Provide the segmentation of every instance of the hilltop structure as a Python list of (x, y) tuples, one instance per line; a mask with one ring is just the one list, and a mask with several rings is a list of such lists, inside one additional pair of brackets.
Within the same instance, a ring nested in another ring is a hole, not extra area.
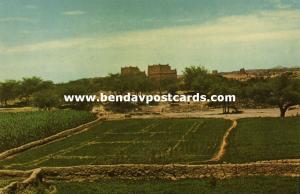
[[(238, 71), (224, 72), (219, 72), (213, 69), (212, 74), (222, 76), (226, 78), (231, 79), (242, 81), (246, 81), (252, 78), (263, 78), (261, 79), (271, 78), (279, 76), (283, 74), (289, 74), (290, 76), (300, 78), (300, 67), (288, 68), (280, 67), (282, 68), (264, 69), (248, 69), (242, 68)], [(141, 71), (138, 67), (134, 66), (127, 66), (121, 68), (121, 75), (131, 76), (136, 75), (148, 76), (149, 78), (157, 82), (160, 82), (166, 80), (170, 81), (180, 79), (180, 76), (177, 75), (177, 70), (171, 68), (170, 64), (155, 64), (153, 65), (148, 65), (148, 75), (147, 75), (145, 71)]]
[(137, 75), (146, 76), (146, 75), (145, 71), (141, 71), (138, 67), (128, 66), (124, 67), (122, 67), (121, 70), (121, 75), (128, 76)]
[[(177, 78), (177, 70), (175, 69), (171, 69), (171, 66), (168, 64), (164, 65), (160, 64), (156, 64), (154, 65), (148, 65), (148, 76), (149, 78), (159, 82), (163, 80), (176, 80)], [(127, 66), (121, 68), (121, 75), (129, 76), (140, 75), (146, 76), (146, 75), (145, 71), (141, 71), (138, 67), (134, 66)]]
[(176, 80), (177, 78), (177, 70), (175, 69), (171, 69), (170, 65), (168, 64), (164, 65), (160, 64), (155, 64), (157, 65), (149, 65), (148, 68), (148, 74), (149, 78), (155, 80), (155, 81), (170, 80)]

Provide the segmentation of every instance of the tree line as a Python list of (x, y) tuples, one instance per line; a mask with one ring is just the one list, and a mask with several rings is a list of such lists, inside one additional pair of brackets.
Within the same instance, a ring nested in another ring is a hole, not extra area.
[(239, 107), (245, 107), (249, 106), (254, 108), (266, 106), (275, 106), (279, 108), (281, 117), (284, 117), (287, 110), (292, 106), (300, 104), (300, 80), (287, 73), (273, 78), (253, 78), (246, 81), (239, 81), (225, 78), (217, 74), (213, 74), (203, 67), (199, 66), (191, 66), (184, 69), (182, 78), (175, 80), (166, 80), (156, 81), (151, 79), (144, 75), (132, 75), (110, 74), (105, 77), (84, 79), (56, 84), (51, 81), (44, 80), (38, 77), (24, 78), (21, 80), (7, 80), (0, 83), (0, 106), (4, 107), (15, 106), (35, 106), (44, 109), (50, 109), (54, 107), (81, 109), (90, 109), (93, 105), (89, 103), (72, 103), (66, 104), (63, 101), (63, 95), (68, 94), (86, 95), (87, 94), (95, 94), (100, 91), (108, 91), (115, 94), (124, 94), (128, 92), (139, 94), (164, 93), (170, 93), (174, 94), (179, 91), (186, 93), (194, 93), (198, 92), (209, 96), (213, 94), (236, 95), (238, 100), (234, 103), (218, 102), (220, 103), (210, 103), (209, 106), (218, 106), (223, 107), (223, 113), (230, 113), (230, 111), (237, 111)]
[(219, 75), (211, 74), (203, 67), (192, 66), (185, 69), (184, 74), (184, 81), (186, 89), (189, 89), (207, 94), (207, 95), (214, 94), (233, 94), (237, 96), (238, 101), (234, 103), (222, 103), (224, 113), (228, 113), (230, 107), (236, 109), (241, 106), (249, 106), (253, 108), (258, 108), (264, 106), (278, 107), (280, 111), (280, 116), (284, 117), (287, 110), (291, 107), (300, 104), (300, 79), (295, 77), (290, 73), (284, 73), (275, 77), (263, 78), (252, 78), (246, 81), (239, 81), (225, 78)]

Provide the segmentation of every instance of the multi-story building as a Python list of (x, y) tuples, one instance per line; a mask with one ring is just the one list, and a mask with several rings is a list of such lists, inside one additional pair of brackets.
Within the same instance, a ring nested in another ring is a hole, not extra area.
[(122, 67), (121, 70), (121, 75), (129, 76), (132, 75), (139, 75), (146, 76), (146, 75), (145, 71), (139, 71), (141, 70), (137, 67), (129, 66), (125, 66), (127, 67)]
[(166, 80), (176, 80), (177, 78), (177, 70), (175, 69), (171, 69), (170, 65), (168, 64), (164, 65), (160, 64), (155, 64), (157, 65), (149, 65), (148, 68), (148, 76), (149, 78), (157, 81)]

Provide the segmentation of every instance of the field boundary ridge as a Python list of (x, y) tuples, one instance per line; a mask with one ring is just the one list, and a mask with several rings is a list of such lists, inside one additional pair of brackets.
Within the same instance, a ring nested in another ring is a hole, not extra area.
[(162, 165), (156, 164), (130, 164), (108, 165), (88, 165), (64, 167), (43, 167), (28, 171), (8, 170), (0, 170), (0, 176), (19, 177), (29, 177), (24, 180), (19, 182), (17, 181), (11, 183), (5, 187), (0, 188), (0, 194), (13, 193), (17, 190), (23, 189), (29, 186), (37, 185), (44, 182), (47, 183), (55, 181), (91, 181), (116, 178), (117, 179), (128, 179), (132, 180), (147, 179), (162, 179), (169, 180), (192, 179), (198, 179), (212, 177), (219, 179), (225, 179), (237, 177), (262, 176), (277, 176), (300, 177), (300, 159), (285, 159), (281, 160), (277, 160), (261, 161), (249, 163), (235, 164), (207, 164), (195, 165), (173, 164)]

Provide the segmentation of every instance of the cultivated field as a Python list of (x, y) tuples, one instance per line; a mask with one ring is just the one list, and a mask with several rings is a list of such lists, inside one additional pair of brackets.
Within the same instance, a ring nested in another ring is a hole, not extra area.
[(72, 128), (95, 119), (95, 115), (88, 112), (81, 111), (63, 110), (58, 111), (52, 111), (20, 112), (0, 112), (0, 152), (36, 140), (55, 134), (66, 129)]
[(237, 128), (233, 130), (229, 137), (229, 142), (226, 153), (224, 156), (223, 161), (234, 163), (239, 163), (266, 160), (289, 159), (300, 159), (300, 117), (291, 117), (289, 118), (249, 118), (239, 119)]
[[(0, 161), (0, 168), (3, 175), (7, 172), (3, 169), (11, 169), (9, 177), (0, 177), (0, 188), (6, 186), (15, 181), (26, 183), (32, 177), (31, 182), (26, 190), (32, 193), (106, 193), (120, 193), (125, 194), (142, 193), (170, 193), (175, 194), (180, 193), (270, 193), (274, 194), (289, 193), (298, 193), (299, 189), (299, 177), (300, 123), (299, 117), (291, 118), (246, 118), (235, 121), (212, 118), (158, 119), (136, 119), (105, 121), (79, 133), (20, 153)], [(14, 175), (16, 169), (31, 171), (18, 171), (22, 177)], [(217, 153), (222, 153), (219, 160), (214, 160)], [(43, 177), (42, 183), (37, 183), (38, 177)]]
[(7, 168), (15, 168), (19, 169), (28, 168), (35, 168), (41, 166), (64, 166), (94, 164), (147, 163), (157, 164), (172, 163), (199, 163), (210, 159), (218, 150), (225, 132), (231, 126), (231, 121), (222, 119), (138, 119), (134, 120), (107, 121), (87, 131), (53, 143), (20, 153), (16, 157), (0, 162), (1, 166)]
[[(184, 164), (201, 164), (206, 162), (212, 158), (218, 151), (226, 131), (232, 125), (232, 121), (221, 119), (129, 119), (131, 120), (106, 121), (92, 128), (85, 132), (42, 146), (21, 153), (12, 158), (7, 159), (0, 162), (0, 166), (4, 168), (27, 169), (31, 169), (42, 166), (59, 166), (118, 164), (167, 164), (171, 163)], [(235, 163), (252, 162), (266, 160), (289, 159), (299, 159), (300, 141), (300, 120), (297, 116), (293, 118), (251, 118), (239, 119), (237, 123), (237, 127), (233, 129), (228, 137), (228, 144), (224, 155), (219, 162)]]

